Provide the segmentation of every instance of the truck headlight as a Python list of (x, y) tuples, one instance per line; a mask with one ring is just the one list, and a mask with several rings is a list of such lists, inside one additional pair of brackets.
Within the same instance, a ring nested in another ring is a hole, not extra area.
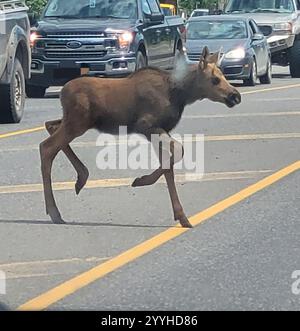
[(124, 51), (128, 51), (130, 47), (130, 46), (134, 39), (134, 35), (133, 32), (120, 30), (115, 30), (107, 29), (106, 32), (107, 36), (110, 37), (117, 39), (120, 49)]
[(133, 34), (130, 32), (125, 32), (119, 35), (119, 43), (121, 48), (128, 48), (132, 42), (133, 40)]
[(291, 22), (286, 22), (288, 23), (275, 23), (273, 27), (274, 31), (283, 31), (292, 32), (293, 28), (293, 26)]
[(245, 58), (246, 54), (245, 50), (242, 48), (238, 48), (233, 50), (225, 54), (225, 58), (228, 59), (241, 59)]
[(41, 37), (38, 32), (34, 32), (36, 31), (32, 32), (31, 31), (30, 38), (30, 43), (31, 47), (34, 47), (36, 40), (40, 38)]

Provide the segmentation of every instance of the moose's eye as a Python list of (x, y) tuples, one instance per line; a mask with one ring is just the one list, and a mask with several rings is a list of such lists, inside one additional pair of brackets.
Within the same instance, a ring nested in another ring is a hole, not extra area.
[(220, 78), (216, 77), (213, 77), (212, 80), (212, 84), (215, 85), (219, 85), (221, 82)]

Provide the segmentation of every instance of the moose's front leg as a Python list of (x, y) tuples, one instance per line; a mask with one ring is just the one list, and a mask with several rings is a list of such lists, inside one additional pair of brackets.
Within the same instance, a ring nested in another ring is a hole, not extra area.
[(161, 166), (155, 171), (150, 175), (149, 175), (136, 179), (133, 185), (134, 187), (141, 186), (151, 185), (158, 181), (158, 180), (163, 174), (166, 179), (171, 200), (174, 213), (175, 221), (179, 221), (182, 226), (188, 228), (193, 228), (189, 221), (184, 212), (177, 193), (175, 182), (174, 169), (174, 165), (182, 160), (184, 153), (183, 146), (178, 142), (171, 137), (167, 132), (162, 129), (154, 129), (148, 131), (146, 135), (147, 139), (151, 142), (157, 155), (158, 155)]
[(175, 183), (174, 169), (173, 168), (165, 172), (165, 177), (167, 182), (169, 193), (170, 195), (173, 208), (175, 221), (179, 221), (182, 226), (182, 227), (187, 228), (193, 228), (193, 227), (189, 221), (185, 214), (182, 206), (179, 199)]

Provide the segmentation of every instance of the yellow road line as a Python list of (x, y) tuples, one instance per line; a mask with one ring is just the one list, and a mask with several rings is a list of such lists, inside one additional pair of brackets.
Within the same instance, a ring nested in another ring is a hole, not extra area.
[(17, 136), (32, 133), (42, 131), (46, 128), (44, 126), (40, 126), (42, 127), (39, 127), (23, 130), (12, 132), (7, 133), (3, 134), (0, 134), (0, 139), (2, 139)]
[(226, 118), (230, 118), (251, 117), (270, 117), (291, 116), (298, 116), (300, 115), (300, 111), (289, 111), (287, 112), (272, 112), (252, 113), (232, 113), (209, 115), (189, 115), (183, 116), (183, 119), (203, 119)]
[[(148, 253), (185, 233), (190, 230), (178, 227), (174, 227), (167, 230), (136, 246), (122, 253), (116, 257), (69, 280), (31, 300), (20, 306), (18, 310), (30, 311), (43, 310), (72, 294), (109, 274), (114, 271)], [(300, 169), (300, 161), (298, 161), (252, 185), (233, 195), (190, 218), (191, 223), (196, 226), (249, 197), (275, 183), (285, 177)]]
[(282, 86), (275, 87), (262, 89), (259, 89), (251, 91), (247, 91), (240, 93), (243, 95), (247, 95), (259, 93), (265, 92), (269, 92), (274, 91), (283, 90), (287, 89), (300, 87), (300, 83), (296, 84), (294, 84)]
[[(259, 170), (257, 171), (247, 171), (229, 172), (225, 172), (202, 174), (197, 174), (189, 173), (180, 175), (176, 175), (176, 182), (181, 183), (205, 181), (230, 180), (245, 179), (252, 178), (259, 175), (267, 174), (273, 172), (270, 170)], [(87, 182), (85, 189), (107, 188), (122, 187), (131, 186), (135, 178), (117, 178), (115, 179), (108, 179), (92, 180)], [(27, 193), (42, 192), (43, 190), (43, 184), (25, 184), (23, 185), (18, 185), (0, 186), (0, 195), (5, 194)], [(57, 191), (61, 191), (74, 190), (75, 182), (59, 182), (53, 184), (53, 190)], [(164, 181), (162, 178), (158, 183), (163, 183)]]
[[(208, 136), (204, 136), (204, 142), (211, 142), (234, 141), (260, 140), (275, 140), (292, 139), (296, 139), (300, 138), (300, 133), (294, 132), (296, 133), (264, 133), (252, 134), (230, 135)], [(16, 152), (32, 150), (38, 150), (38, 145), (27, 145), (23, 146), (8, 147), (0, 148), (0, 153), (9, 152)], [(96, 146), (96, 137), (94, 141), (78, 142), (72, 143), (72, 147), (77, 148), (84, 148), (89, 147), (100, 148), (103, 146)], [(113, 136), (111, 141), (107, 141), (104, 146), (111, 146), (126, 145), (128, 144), (128, 140), (121, 137), (115, 140)], [(203, 140), (202, 135), (198, 137), (185, 137), (184, 142), (189, 143), (199, 142)], [(146, 144), (150, 144), (146, 141), (130, 139), (130, 143), (136, 142), (141, 145)]]

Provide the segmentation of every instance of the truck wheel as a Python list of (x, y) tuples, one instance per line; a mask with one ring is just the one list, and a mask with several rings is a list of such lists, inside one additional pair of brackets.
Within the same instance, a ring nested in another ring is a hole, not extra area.
[(2, 123), (19, 123), (23, 117), (25, 102), (25, 82), (23, 69), (20, 62), (16, 57), (14, 64), (12, 75), (12, 78), (10, 84), (0, 86), (0, 98), (1, 102), (0, 121)]
[(294, 43), (293, 47), (290, 50), (289, 55), (290, 69), (290, 73), (293, 79), (294, 78), (300, 78), (300, 40), (296, 40)]
[(26, 84), (26, 94), (28, 98), (44, 98), (44, 97), (46, 93), (46, 87), (37, 86), (31, 85)]
[(271, 61), (269, 61), (267, 67), (267, 71), (264, 75), (259, 78), (260, 79), (260, 83), (263, 84), (271, 84), (272, 76), (272, 66)]
[(136, 71), (142, 68), (146, 67), (147, 63), (146, 59), (144, 55), (141, 51), (138, 51), (136, 59)]
[(256, 61), (254, 58), (253, 61), (251, 70), (250, 75), (248, 79), (244, 80), (244, 85), (247, 86), (255, 86), (257, 82), (257, 68)]

